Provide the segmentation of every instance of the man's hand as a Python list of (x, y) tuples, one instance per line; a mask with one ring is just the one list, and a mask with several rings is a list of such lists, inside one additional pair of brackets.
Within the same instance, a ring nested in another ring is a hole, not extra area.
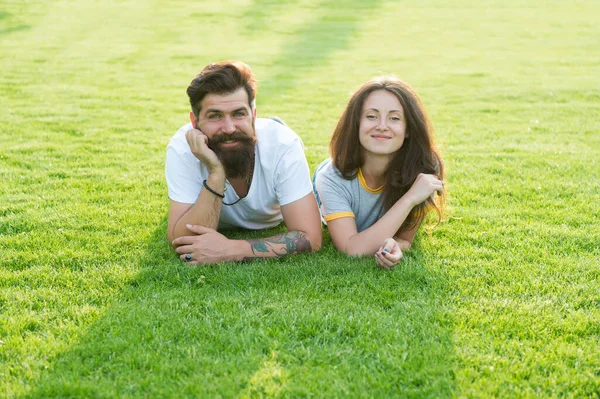
[(175, 251), (179, 254), (181, 260), (193, 265), (202, 264), (213, 264), (228, 261), (235, 261), (240, 260), (236, 254), (236, 241), (230, 240), (215, 230), (201, 226), (193, 225), (185, 225), (194, 235), (180, 237), (172, 241), (173, 247), (176, 247)]
[(191, 151), (208, 169), (210, 174), (219, 171), (223, 171), (223, 166), (214, 151), (211, 150), (208, 146), (208, 138), (204, 133), (197, 129), (190, 129), (186, 134), (186, 139)]
[(375, 254), (375, 257), (377, 265), (385, 269), (391, 269), (395, 267), (401, 260), (403, 255), (401, 250), (397, 242), (392, 238), (387, 238), (382, 245)]

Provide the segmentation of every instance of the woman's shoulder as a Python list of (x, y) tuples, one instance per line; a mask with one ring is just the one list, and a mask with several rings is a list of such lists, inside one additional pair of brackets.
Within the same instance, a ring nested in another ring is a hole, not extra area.
[(332, 159), (330, 158), (328, 158), (324, 160), (316, 167), (315, 174), (319, 174), (319, 173), (323, 172), (324, 169), (330, 168), (332, 164)]
[(321, 162), (314, 173), (318, 176), (332, 179), (343, 179), (341, 172), (336, 168), (330, 157)]
[(323, 186), (328, 186), (332, 188), (348, 190), (353, 191), (356, 184), (356, 178), (349, 179), (344, 177), (342, 173), (337, 169), (331, 159), (327, 159), (318, 166), (315, 172), (315, 180), (318, 186), (325, 187)]

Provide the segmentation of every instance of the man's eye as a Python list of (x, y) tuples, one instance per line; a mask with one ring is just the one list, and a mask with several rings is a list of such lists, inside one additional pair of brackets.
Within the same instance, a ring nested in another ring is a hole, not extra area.
[(242, 117), (246, 116), (246, 113), (242, 111), (239, 111), (233, 114), (235, 115), (233, 116), (238, 117)]
[(211, 114), (207, 117), (210, 119), (217, 119), (221, 116), (218, 114)]

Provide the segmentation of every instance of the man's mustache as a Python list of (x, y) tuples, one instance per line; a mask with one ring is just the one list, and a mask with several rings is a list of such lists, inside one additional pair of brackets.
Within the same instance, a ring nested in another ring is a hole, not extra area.
[(254, 144), (254, 137), (246, 134), (240, 131), (236, 131), (230, 134), (216, 134), (209, 138), (208, 143), (208, 147), (212, 149), (216, 148), (222, 143), (226, 141), (235, 141), (239, 142), (243, 144)]

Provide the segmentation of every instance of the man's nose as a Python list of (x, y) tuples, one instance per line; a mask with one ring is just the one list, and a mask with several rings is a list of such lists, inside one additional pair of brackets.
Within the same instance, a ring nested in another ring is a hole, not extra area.
[(236, 128), (234, 122), (231, 117), (227, 116), (225, 116), (223, 120), (222, 131), (225, 133), (232, 133), (236, 131)]

